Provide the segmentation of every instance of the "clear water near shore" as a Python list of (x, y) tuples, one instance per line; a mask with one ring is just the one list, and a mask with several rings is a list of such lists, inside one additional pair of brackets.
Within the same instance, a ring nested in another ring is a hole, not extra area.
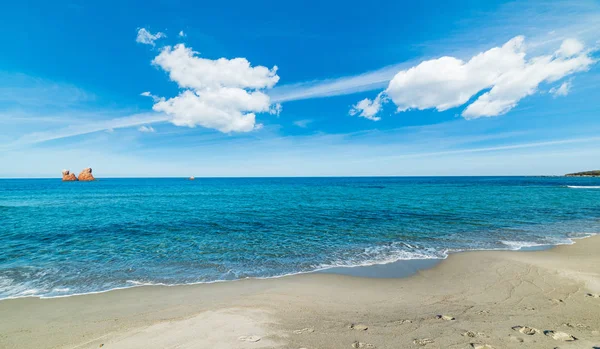
[(105, 179), (88, 183), (76, 182), (64, 183), (57, 179), (0, 180), (0, 298), (31, 296), (49, 297), (102, 291), (145, 284), (179, 284), (231, 280), (250, 277), (272, 277), (334, 267), (378, 264), (401, 260), (445, 258), (452, 251), (488, 249), (516, 249), (572, 242), (570, 238), (600, 232), (600, 189), (600, 178), (524, 177), (388, 177), (382, 178), (306, 178), (170, 179)]

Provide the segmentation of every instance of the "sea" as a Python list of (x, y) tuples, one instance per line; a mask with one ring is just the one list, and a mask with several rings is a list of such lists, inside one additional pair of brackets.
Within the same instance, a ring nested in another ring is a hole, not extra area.
[(572, 243), (576, 239), (600, 233), (600, 178), (534, 177), (355, 177), (349, 178), (175, 178), (102, 178), (93, 182), (63, 182), (59, 179), (0, 179), (0, 299), (23, 297), (57, 297), (99, 292), (142, 285), (171, 285), (218, 282), (249, 278), (269, 278), (341, 267), (365, 266), (412, 260), (445, 259), (450, 253), (473, 250), (511, 250)]

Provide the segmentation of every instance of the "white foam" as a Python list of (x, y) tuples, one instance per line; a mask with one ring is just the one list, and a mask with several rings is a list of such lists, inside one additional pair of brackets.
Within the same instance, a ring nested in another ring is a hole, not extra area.
[(52, 290), (54, 291), (52, 292), (62, 293), (71, 291), (70, 290), (70, 288), (56, 288)]
[[(269, 279), (286, 277), (303, 274), (307, 274), (323, 270), (339, 267), (360, 267), (393, 263), (404, 260), (427, 259), (446, 259), (450, 253), (458, 253), (468, 251), (482, 251), (507, 250), (504, 248), (497, 248), (451, 249), (437, 250), (430, 248), (418, 251), (395, 251), (390, 255), (360, 262), (354, 261), (340, 261), (329, 264), (316, 266), (314, 269), (272, 276), (256, 277), (248, 277), (230, 280), (218, 280), (168, 284), (166, 283), (131, 280), (125, 281), (132, 286), (116, 287), (104, 290), (76, 293), (61, 295), (43, 295), (48, 290), (28, 289), (17, 293), (18, 295), (0, 298), (0, 301), (4, 299), (29, 298), (61, 298), (84, 295), (105, 293), (116, 290), (148, 286), (165, 286), (169, 287), (186, 285), (209, 284), (225, 282), (233, 282), (251, 279)], [(576, 240), (582, 239), (597, 235), (597, 233), (582, 233), (578, 234), (574, 234), (568, 238), (540, 243), (521, 241), (499, 241), (511, 250), (518, 250), (523, 248), (539, 246), (548, 246), (567, 245), (574, 244)], [(365, 249), (365, 253), (371, 253), (383, 248), (389, 253), (389, 246), (386, 247), (374, 247)], [(54, 292), (66, 292), (71, 291), (67, 288), (55, 288)], [(12, 283), (11, 281), (0, 277), (0, 287), (3, 284)], [(396, 244), (406, 246), (409, 244), (401, 243)], [(416, 249), (418, 246), (410, 246)], [(22, 289), (25, 286), (20, 285)]]
[(505, 245), (511, 250), (520, 250), (525, 248), (545, 246), (571, 245), (576, 242), (573, 240), (581, 239), (593, 236), (598, 234), (590, 233), (581, 233), (577, 234), (573, 234), (572, 236), (561, 239), (557, 238), (541, 242), (523, 241), (519, 241), (501, 240), (500, 242)]
[(565, 187), (569, 188), (578, 189), (600, 189), (600, 186), (581, 186), (568, 185)]
[(428, 254), (417, 252), (402, 251), (386, 257), (375, 258), (358, 262), (349, 260), (344, 262), (343, 260), (321, 265), (317, 267), (316, 271), (324, 270), (333, 268), (344, 267), (363, 267), (367, 266), (387, 264), (401, 261), (422, 259), (443, 259), (447, 258), (447, 254), (442, 251), (436, 251), (438, 254)]
[(551, 245), (550, 243), (547, 244), (539, 243), (524, 241), (509, 241), (501, 240), (500, 242), (505, 245), (511, 250), (519, 250), (525, 248), (544, 246)]

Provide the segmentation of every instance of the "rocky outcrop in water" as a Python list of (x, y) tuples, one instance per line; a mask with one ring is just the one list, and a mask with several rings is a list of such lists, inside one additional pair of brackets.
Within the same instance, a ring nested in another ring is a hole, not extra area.
[(75, 175), (68, 170), (63, 170), (62, 173), (62, 181), (77, 181), (78, 179)]
[(92, 174), (92, 169), (90, 168), (86, 168), (82, 170), (78, 177), (78, 180), (81, 181), (94, 181), (95, 179), (93, 175)]

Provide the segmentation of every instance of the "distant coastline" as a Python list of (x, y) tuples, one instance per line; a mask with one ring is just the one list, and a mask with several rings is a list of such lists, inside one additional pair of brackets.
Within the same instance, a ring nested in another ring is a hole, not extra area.
[(574, 173), (566, 174), (565, 177), (600, 177), (600, 170), (594, 170), (592, 171), (587, 171)]

